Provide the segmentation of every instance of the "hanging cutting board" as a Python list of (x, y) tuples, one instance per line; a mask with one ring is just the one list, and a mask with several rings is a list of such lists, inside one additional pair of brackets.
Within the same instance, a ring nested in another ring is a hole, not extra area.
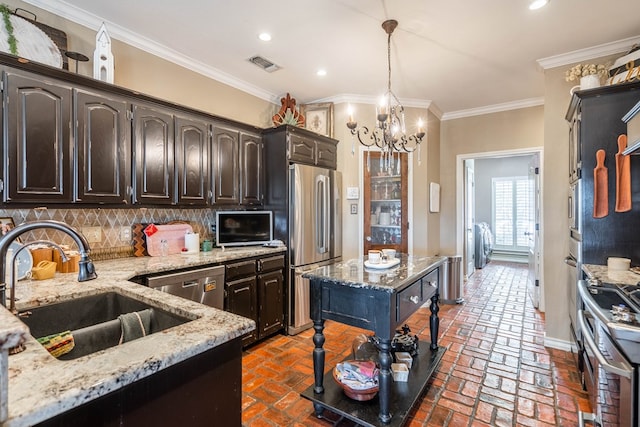
[(606, 154), (604, 150), (601, 149), (596, 152), (596, 166), (594, 169), (594, 203), (593, 218), (601, 218), (608, 215), (608, 170), (604, 165)]
[(185, 234), (188, 232), (193, 232), (191, 225), (187, 224), (155, 225), (152, 224), (151, 225), (145, 229), (146, 239), (146, 245), (149, 255), (154, 256), (162, 256), (161, 241), (163, 240), (167, 240), (167, 255), (182, 253), (182, 249), (185, 245)]
[(630, 160), (629, 155), (622, 154), (627, 146), (627, 135), (623, 134), (618, 137), (618, 152), (615, 156), (616, 162), (616, 199), (615, 212), (625, 212), (630, 211), (632, 207), (631, 192), (631, 183)]

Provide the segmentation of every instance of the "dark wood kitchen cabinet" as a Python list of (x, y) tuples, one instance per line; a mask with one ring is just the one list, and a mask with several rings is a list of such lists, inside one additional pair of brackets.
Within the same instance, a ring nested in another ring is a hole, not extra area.
[(285, 139), (287, 143), (288, 158), (291, 162), (308, 164), (331, 169), (337, 169), (337, 141), (310, 131), (287, 125), (284, 125), (267, 131), (270, 139), (281, 138)]
[(244, 132), (233, 128), (214, 125), (213, 130), (213, 167), (215, 179), (214, 188), (215, 195), (213, 204), (222, 205), (262, 205), (263, 172), (262, 161), (262, 141), (260, 135)]
[(135, 172), (134, 177), (134, 203), (162, 204), (173, 204), (175, 191), (174, 162), (174, 120), (172, 111), (159, 105), (143, 104), (136, 104), (133, 108), (133, 139)]
[(72, 184), (73, 161), (70, 130), (71, 124), (72, 89), (69, 84), (53, 79), (44, 80), (38, 75), (20, 71), (6, 70), (4, 76), (4, 92), (3, 96), (6, 150), (7, 156), (4, 160), (4, 182), (3, 201), (7, 203), (11, 202), (44, 203), (70, 203), (73, 197)]
[(284, 281), (284, 255), (272, 256), (235, 262), (226, 265), (225, 278), (225, 310), (254, 320), (257, 326), (255, 330), (243, 337), (243, 347), (278, 332), (282, 329), (284, 322), (284, 307), (283, 303)]
[(175, 116), (175, 123), (176, 165), (178, 195), (178, 204), (193, 206), (206, 206), (211, 198), (211, 183), (209, 171), (210, 147), (210, 123), (204, 118), (193, 116)]
[(239, 132), (235, 130), (219, 126), (213, 126), (213, 167), (215, 179), (214, 188), (214, 204), (240, 204), (240, 176), (238, 171), (239, 163), (238, 159), (239, 147)]
[(76, 89), (74, 93), (75, 134), (77, 157), (77, 173), (75, 202), (117, 205), (128, 205), (130, 200), (131, 152), (131, 127), (128, 117), (130, 105), (126, 98)]
[(259, 135), (240, 132), (240, 164), (241, 200), (241, 204), (246, 205), (261, 205), (263, 201), (263, 191), (262, 193), (263, 180), (262, 151), (262, 140)]

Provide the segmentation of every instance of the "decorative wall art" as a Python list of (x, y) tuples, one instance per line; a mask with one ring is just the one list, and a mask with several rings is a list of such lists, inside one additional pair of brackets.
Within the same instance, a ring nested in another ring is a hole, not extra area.
[(296, 108), (296, 102), (295, 98), (292, 98), (288, 92), (285, 97), (281, 98), (281, 108), (272, 118), (274, 126), (278, 126), (284, 124), (286, 124), (303, 127), (305, 122), (305, 117)]
[(318, 103), (314, 104), (309, 104), (301, 105), (301, 111), (305, 118), (306, 123), (304, 127), (321, 135), (333, 137), (333, 122), (334, 108), (333, 103)]
[(3, 236), (8, 232), (15, 227), (13, 220), (11, 217), (0, 217), (0, 235)]

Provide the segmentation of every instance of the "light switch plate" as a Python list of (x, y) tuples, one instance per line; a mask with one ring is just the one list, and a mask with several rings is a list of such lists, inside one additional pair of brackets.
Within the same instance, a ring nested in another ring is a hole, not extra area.
[(99, 226), (94, 226), (90, 227), (82, 227), (82, 233), (86, 239), (88, 243), (96, 243), (101, 242), (102, 238), (102, 228)]
[(350, 200), (355, 200), (359, 199), (359, 187), (347, 187), (347, 199)]

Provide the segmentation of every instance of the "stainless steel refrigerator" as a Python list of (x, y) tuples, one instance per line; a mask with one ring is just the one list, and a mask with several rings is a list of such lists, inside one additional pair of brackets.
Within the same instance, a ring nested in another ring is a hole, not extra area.
[(288, 240), (290, 273), (290, 287), (288, 295), (288, 322), (287, 333), (296, 334), (311, 327), (309, 281), (301, 276), (307, 271), (340, 260), (342, 255), (341, 188), (342, 180), (340, 172), (312, 166), (291, 163), (289, 185), (289, 236)]

